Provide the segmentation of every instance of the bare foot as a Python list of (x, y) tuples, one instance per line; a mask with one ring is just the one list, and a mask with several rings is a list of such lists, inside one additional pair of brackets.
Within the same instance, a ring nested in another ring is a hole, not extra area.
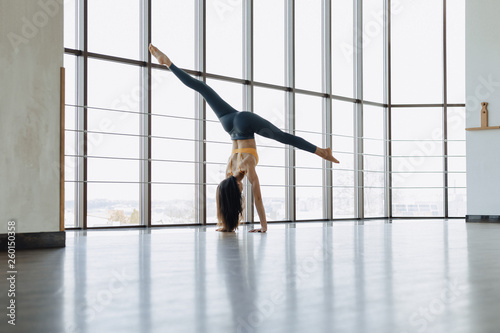
[(157, 48), (151, 44), (149, 46), (149, 50), (152, 55), (156, 58), (161, 65), (165, 65), (169, 68), (172, 63), (168, 57), (162, 52)]
[(333, 157), (332, 153), (331, 148), (320, 148), (318, 147), (315, 153), (316, 154), (321, 157), (331, 162), (339, 164), (340, 163), (337, 159)]

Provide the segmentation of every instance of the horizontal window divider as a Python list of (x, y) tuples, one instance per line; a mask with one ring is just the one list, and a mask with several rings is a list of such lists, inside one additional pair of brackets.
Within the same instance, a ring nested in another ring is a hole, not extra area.
[[(107, 55), (99, 53), (93, 52), (87, 52), (86, 54), (88, 58), (91, 58), (101, 60), (110, 61), (112, 62), (139, 66), (144, 67), (148, 66), (146, 61), (127, 58), (120, 57), (116, 56)], [(84, 51), (82, 51), (82, 55), (84, 55)]]
[[(169, 185), (196, 186), (200, 185), (213, 186), (218, 186), (218, 183), (207, 183), (199, 184), (201, 183), (181, 182), (159, 182), (161, 181), (144, 182), (136, 181), (138, 182), (130, 181), (115, 181), (93, 180), (82, 181), (70, 180), (65, 180), (64, 183), (77, 183), (81, 184), (85, 183), (90, 184), (98, 184), (121, 185), (140, 184), (163, 185)], [(265, 184), (261, 184), (261, 187), (280, 187), (285, 188), (289, 187), (302, 188), (320, 188), (325, 187), (322, 185), (299, 185), (301, 184), (293, 185), (287, 185)], [(355, 189), (357, 186), (347, 185), (333, 185), (331, 186), (325, 186), (328, 188), (340, 188)], [(363, 187), (366, 188), (384, 188), (382, 187)], [(361, 186), (357, 188), (362, 188)]]
[(70, 154), (64, 156), (67, 157), (79, 158), (81, 157), (91, 159), (98, 159), (119, 160), (128, 160), (141, 162), (139, 161), (163, 162), (181, 163), (192, 164), (203, 164), (203, 162), (199, 162), (182, 160), (178, 160), (158, 159), (143, 159), (139, 158), (119, 157), (98, 156), (92, 155), (68, 155)]
[(353, 169), (348, 169), (336, 168), (332, 168), (333, 171), (337, 171), (350, 172), (355, 172), (355, 170)]
[(107, 108), (101, 107), (87, 106), (81, 105), (65, 104), (65, 106), (69, 107), (89, 109), (96, 110), (101, 110), (105, 111), (123, 113), (127, 113), (140, 116), (147, 115), (155, 117), (161, 117), (179, 119), (198, 121), (201, 121), (213, 123), (219, 123), (219, 121), (218, 120), (214, 120), (197, 118), (180, 116), (163, 114), (151, 113), (144, 113), (137, 111), (124, 110)]
[(218, 120), (214, 120), (197, 118), (188, 117), (180, 116), (169, 115), (161, 114), (150, 113), (149, 115), (153, 117), (171, 118), (176, 119), (188, 120), (197, 121), (203, 121), (207, 123), (219, 123), (219, 121)]
[(393, 140), (389, 140), (393, 143), (402, 142), (430, 142), (443, 143), (444, 140), (440, 139), (440, 140), (420, 139), (399, 139), (401, 140), (395, 139), (391, 139)]
[(385, 158), (385, 155), (376, 154), (366, 153), (362, 152), (364, 153), (359, 153), (356, 155), (361, 156), (365, 156), (376, 157), (380, 157)]
[(281, 91), (285, 92), (290, 91), (291, 88), (284, 86), (277, 85), (273, 84), (256, 81), (253, 81), (253, 86), (255, 87), (272, 89)]
[(404, 171), (392, 171), (389, 173), (396, 174), (416, 174), (414, 173), (423, 174), (441, 174), (439, 175), (446, 174), (461, 174), (461, 173), (465, 174), (467, 172), (463, 171), (410, 171), (412, 172)]
[(388, 141), (388, 140), (381, 138), (383, 139), (378, 138), (366, 137), (361, 137), (361, 139), (371, 141), (376, 141), (384, 143), (387, 141)]
[(294, 133), (302, 133), (313, 134), (327, 136), (330, 134), (314, 131), (303, 130), (295, 129)]
[[(443, 189), (443, 190), (448, 188), (449, 190), (449, 187), (428, 187), (430, 186), (424, 187), (425, 186), (419, 187), (393, 187), (395, 186), (389, 188), (394, 189), (398, 189), (396, 190), (403, 189)], [(463, 189), (466, 189), (466, 187), (453, 187), (458, 189), (460, 188)]]
[(394, 155), (389, 158), (392, 158), (433, 158), (442, 158), (446, 157), (451, 158), (464, 158), (467, 156), (463, 155), (431, 155), (425, 156), (407, 155), (398, 155), (396, 156)]
[(442, 108), (446, 105), (443, 103), (430, 103), (426, 104), (391, 104), (391, 107), (394, 108), (437, 108)]
[(65, 46), (64, 50), (64, 54), (65, 53), (77, 56), (82, 56), (83, 54), (84, 53), (80, 50), (70, 48), (66, 48)]
[(445, 104), (444, 103), (440, 103), (432, 104), (434, 103), (431, 103), (427, 104), (391, 104), (391, 108), (413, 108), (442, 107), (466, 107), (466, 104), (453, 104), (449, 103)]
[(294, 88), (296, 89), (291, 89), (291, 91), (297, 94), (320, 97), (326, 98), (330, 98), (331, 95), (330, 95), (326, 93), (312, 91), (298, 88)]
[(351, 135), (353, 136), (339, 134), (331, 133), (330, 135), (333, 137), (340, 137), (352, 139), (355, 139), (355, 136)]
[(368, 173), (380, 173), (384, 174), (386, 172), (382, 170), (383, 171), (379, 170), (373, 170), (365, 169), (361, 172)]
[(387, 108), (388, 106), (388, 104), (381, 103), (379, 102), (368, 101), (364, 100), (366, 101), (361, 102), (366, 105), (379, 107), (383, 108)]
[(65, 107), (77, 108), (84, 109), (99, 110), (112, 112), (125, 113), (136, 115), (145, 115), (139, 111), (124, 110), (120, 109), (116, 109), (101, 107), (80, 105), (70, 104), (65, 104)]
[(353, 152), (340, 151), (332, 150), (332, 154), (337, 154), (335, 153), (342, 154), (353, 155), (353, 157), (355, 153)]

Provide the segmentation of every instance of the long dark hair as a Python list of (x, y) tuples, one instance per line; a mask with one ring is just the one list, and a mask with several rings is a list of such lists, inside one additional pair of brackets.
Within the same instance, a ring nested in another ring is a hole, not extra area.
[(236, 229), (238, 226), (242, 217), (243, 207), (243, 197), (235, 177), (231, 176), (221, 181), (217, 188), (216, 198), (217, 204), (217, 209), (218, 225), (222, 227), (222, 230), (230, 232)]

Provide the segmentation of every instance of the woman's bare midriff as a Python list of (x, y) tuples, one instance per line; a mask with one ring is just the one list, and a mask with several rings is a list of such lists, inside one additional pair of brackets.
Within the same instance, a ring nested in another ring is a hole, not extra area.
[[(249, 168), (255, 168), (256, 164), (256, 159), (252, 154), (246, 153), (241, 153), (241, 159), (239, 159), (239, 153), (231, 154), (231, 155), (227, 165), (227, 174), (231, 175), (231, 171), (236, 178), (241, 170), (245, 174)], [(233, 140), (232, 150), (242, 148), (256, 148), (256, 144), (255, 139), (247, 139), (245, 140)], [(231, 165), (232, 170), (228, 169)]]

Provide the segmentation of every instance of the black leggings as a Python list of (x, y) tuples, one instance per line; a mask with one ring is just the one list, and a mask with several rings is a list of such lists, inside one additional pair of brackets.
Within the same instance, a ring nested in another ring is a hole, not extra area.
[(205, 83), (192, 77), (177, 67), (172, 62), (170, 69), (186, 86), (200, 93), (213, 110), (220, 121), (225, 131), (229, 133), (232, 140), (237, 140), (254, 139), (254, 133), (277, 141), (282, 143), (291, 145), (299, 149), (314, 153), (317, 147), (302, 138), (282, 131), (270, 122), (254, 113), (245, 111), (240, 112), (233, 108), (226, 102), (210, 87)]

